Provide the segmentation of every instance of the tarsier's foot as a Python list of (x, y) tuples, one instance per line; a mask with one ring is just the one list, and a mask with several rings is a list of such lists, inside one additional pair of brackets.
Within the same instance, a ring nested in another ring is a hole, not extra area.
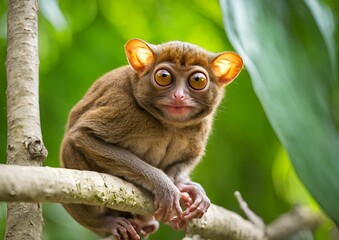
[(155, 217), (149, 217), (137, 215), (133, 218), (113, 217), (109, 220), (110, 222), (111, 230), (114, 237), (118, 240), (138, 240), (142, 238), (142, 237), (146, 237), (157, 230), (159, 226), (159, 223), (153, 218)]
[(141, 238), (140, 237), (137, 232), (134, 225), (132, 224), (130, 220), (122, 217), (108, 217), (109, 225), (111, 232), (115, 238), (115, 239), (120, 240), (138, 240)]
[(159, 222), (155, 220), (156, 219), (152, 216), (147, 216), (137, 215), (132, 219), (131, 220), (136, 227), (137, 232), (142, 236), (140, 237), (146, 237), (151, 234), (157, 231), (159, 227)]

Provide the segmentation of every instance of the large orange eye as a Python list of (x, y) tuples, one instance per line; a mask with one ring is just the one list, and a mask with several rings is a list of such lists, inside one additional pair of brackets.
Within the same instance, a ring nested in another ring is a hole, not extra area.
[(173, 78), (171, 74), (168, 70), (164, 69), (160, 69), (155, 73), (155, 77), (154, 77), (157, 84), (161, 86), (167, 86), (171, 84), (173, 80)]
[(203, 73), (197, 72), (199, 73), (194, 73), (189, 79), (189, 83), (190, 87), (191, 87), (196, 90), (201, 90), (205, 88), (208, 82), (207, 78)]

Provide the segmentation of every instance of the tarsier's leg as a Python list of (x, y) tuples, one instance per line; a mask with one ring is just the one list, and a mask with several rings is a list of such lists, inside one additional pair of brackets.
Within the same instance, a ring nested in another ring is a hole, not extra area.
[[(103, 214), (105, 216), (115, 225), (112, 232), (114, 237), (118, 240), (128, 240), (141, 239), (138, 236), (143, 238), (155, 232), (159, 228), (159, 224), (153, 216), (145, 216), (134, 214), (127, 212), (116, 211), (111, 209), (105, 208)], [(130, 228), (133, 227), (134, 229)]]
[(136, 227), (136, 229), (140, 236), (145, 237), (157, 231), (159, 227), (159, 222), (156, 220), (155, 220), (154, 216), (150, 216), (134, 215), (134, 217), (131, 221)]
[(81, 220), (81, 224), (100, 236), (104, 237), (112, 235), (118, 240), (138, 240), (143, 237), (146, 237), (157, 230), (160, 224), (152, 217), (146, 217), (137, 215), (133, 215), (130, 213), (117, 211), (101, 207), (92, 206), (77, 204), (69, 204), (64, 206), (69, 213), (77, 220), (79, 217)]

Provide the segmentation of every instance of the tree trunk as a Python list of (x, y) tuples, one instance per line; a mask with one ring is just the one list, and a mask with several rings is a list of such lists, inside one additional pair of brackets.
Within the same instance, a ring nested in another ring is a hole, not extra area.
[[(8, 129), (7, 138), (7, 164), (27, 165), (40, 166), (47, 155), (47, 151), (42, 142), (40, 123), (38, 92), (39, 58), (38, 55), (38, 0), (9, 0), (8, 4), (7, 35), (7, 58), (6, 62), (7, 70), (7, 125)], [(40, 203), (8, 203), (7, 214), (6, 233), (5, 238), (9, 240), (12, 239), (41, 239), (43, 222), (41, 207)]]

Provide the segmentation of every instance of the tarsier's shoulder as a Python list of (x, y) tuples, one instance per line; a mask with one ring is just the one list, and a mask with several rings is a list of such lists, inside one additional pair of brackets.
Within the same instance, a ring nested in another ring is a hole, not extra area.
[(123, 66), (118, 68), (117, 68), (110, 71), (106, 73), (97, 79), (92, 85), (89, 89), (85, 96), (85, 97), (89, 95), (90, 94), (98, 95), (99, 94), (103, 91), (105, 91), (109, 93), (121, 90), (121, 88), (124, 88), (129, 85), (130, 78), (133, 78), (135, 74), (133, 70), (128, 66)]
[[(132, 105), (130, 103), (134, 101), (131, 93), (130, 78), (133, 77), (133, 72), (128, 66), (124, 66), (110, 71), (105, 74), (95, 81), (89, 89), (85, 94), (73, 108), (70, 113), (69, 120), (69, 126), (71, 126), (81, 118), (85, 114), (91, 112), (102, 111), (99, 109), (108, 109), (113, 114), (118, 111), (127, 111), (126, 107)], [(97, 115), (98, 117), (101, 115)]]

